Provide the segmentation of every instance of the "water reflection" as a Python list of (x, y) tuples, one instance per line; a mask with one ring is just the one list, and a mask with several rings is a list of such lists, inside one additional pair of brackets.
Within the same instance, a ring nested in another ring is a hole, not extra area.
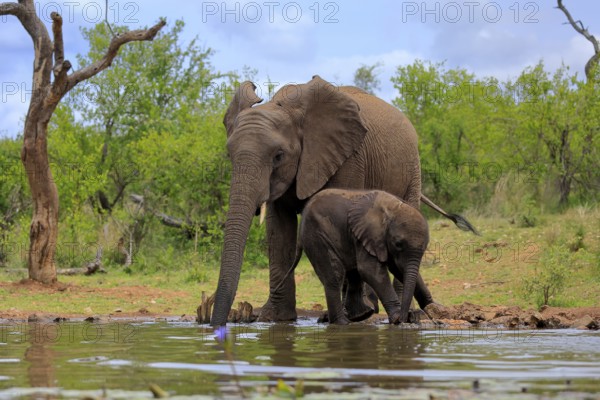
[[(43, 329), (45, 325), (35, 324), (29, 324), (28, 329), (29, 346), (25, 351), (24, 358), (29, 364), (27, 368), (27, 373), (29, 380), (30, 387), (52, 387), (56, 386), (56, 381), (55, 364), (56, 354), (52, 347), (52, 345), (57, 338), (55, 332), (50, 334), (54, 336), (45, 337), (49, 330)], [(45, 398), (56, 398), (54, 396)]]
[(270, 356), (273, 365), (301, 367), (378, 369), (400, 369), (408, 367), (415, 368), (414, 358), (418, 356), (421, 345), (418, 332), (414, 330), (401, 329), (397, 327), (362, 325), (338, 326), (329, 325), (308, 327), (288, 324), (276, 324), (258, 333), (258, 344), (265, 354)]
[[(506, 381), (515, 382), (551, 392), (562, 390), (566, 378), (572, 381), (572, 388), (587, 388), (598, 382), (592, 378), (600, 375), (600, 335), (591, 332), (571, 331), (540, 331), (536, 333), (512, 331), (421, 331), (387, 325), (367, 325), (333, 326), (310, 323), (292, 324), (257, 324), (230, 326), (234, 335), (233, 356), (236, 371), (242, 386), (274, 386), (280, 378), (289, 381), (304, 379), (308, 392), (365, 390), (369, 388), (396, 389), (406, 387), (442, 388), (471, 387), (473, 379), (484, 379), (484, 388), (492, 379), (505, 392)], [(218, 395), (228, 393), (235, 397), (236, 391), (231, 367), (222, 346), (216, 340), (211, 327), (192, 324), (151, 323), (93, 324), (20, 324), (20, 328), (0, 326), (0, 398), (12, 398), (4, 392), (12, 388), (51, 387), (80, 390), (123, 389), (147, 392), (149, 383), (154, 383), (173, 393)], [(45, 394), (36, 398), (61, 398)]]

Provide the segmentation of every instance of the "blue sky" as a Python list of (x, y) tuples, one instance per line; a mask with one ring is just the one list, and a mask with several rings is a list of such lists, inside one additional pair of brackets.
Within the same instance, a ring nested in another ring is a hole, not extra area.
[[(381, 89), (377, 95), (390, 102), (397, 94), (390, 81), (398, 66), (411, 63), (417, 58), (436, 62), (445, 61), (448, 67), (464, 67), (480, 76), (494, 76), (502, 80), (515, 76), (526, 67), (543, 59), (548, 69), (553, 70), (563, 63), (583, 75), (583, 66), (593, 53), (591, 44), (564, 23), (566, 19), (553, 0), (525, 1), (401, 1), (383, 0), (365, 1), (351, 0), (345, 1), (309, 0), (205, 1), (109, 0), (109, 21), (134, 29), (155, 23), (159, 17), (166, 17), (169, 23), (181, 18), (187, 23), (182, 38), (186, 42), (197, 36), (200, 44), (216, 51), (211, 63), (220, 71), (242, 71), (245, 65), (257, 69), (256, 83), (260, 86), (270, 80), (281, 84), (308, 81), (314, 73), (336, 84), (352, 84), (353, 73), (362, 64), (384, 63), (380, 69)], [(13, 137), (21, 130), (29, 99), (33, 54), (31, 40), (14, 16), (0, 17), (0, 137)], [(102, 20), (106, 0), (71, 0), (51, 1), (37, 0), (38, 13), (50, 29), (49, 16), (52, 11), (59, 11), (63, 15), (66, 58), (75, 63), (76, 54), (87, 52), (87, 45), (82, 39), (78, 28), (92, 26)], [(595, 36), (600, 38), (600, 1), (563, 0), (575, 19), (581, 19)]]

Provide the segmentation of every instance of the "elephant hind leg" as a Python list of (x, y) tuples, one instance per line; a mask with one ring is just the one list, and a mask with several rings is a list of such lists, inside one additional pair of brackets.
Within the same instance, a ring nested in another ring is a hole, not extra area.
[(346, 316), (344, 310), (341, 297), (342, 291), (342, 283), (344, 276), (344, 265), (339, 255), (335, 252), (330, 239), (323, 235), (317, 234), (318, 235), (305, 236), (302, 238), (304, 251), (313, 266), (316, 273), (324, 288), (328, 311), (328, 318), (330, 323), (345, 325), (350, 322)]
[[(350, 321), (356, 322), (365, 320), (371, 316), (376, 311), (374, 305), (366, 303), (363, 288), (363, 283), (358, 272), (355, 268), (346, 272), (346, 276), (344, 280), (343, 290), (344, 306), (346, 310), (347, 316)], [(364, 289), (369, 289), (370, 292), (374, 292), (367, 285)], [(378, 304), (376, 296), (375, 297), (375, 304)]]

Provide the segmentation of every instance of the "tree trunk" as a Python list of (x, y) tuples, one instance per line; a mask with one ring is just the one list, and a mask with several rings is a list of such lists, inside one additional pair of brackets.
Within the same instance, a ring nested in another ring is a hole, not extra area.
[(29, 278), (47, 284), (57, 282), (54, 260), (58, 234), (58, 193), (49, 166), (47, 147), (47, 137), (48, 125), (54, 111), (65, 94), (79, 83), (97, 74), (109, 66), (123, 44), (133, 41), (153, 40), (157, 33), (166, 23), (163, 19), (151, 28), (146, 30), (129, 31), (112, 38), (106, 53), (101, 59), (70, 74), (71, 63), (64, 59), (64, 47), (62, 27), (62, 17), (56, 12), (51, 12), (53, 41), (43, 21), (37, 15), (34, 0), (19, 0), (19, 3), (10, 2), (0, 3), (0, 15), (12, 15), (18, 18), (24, 28), (32, 39), (34, 50), (32, 89), (31, 101), (25, 121), (24, 140), (21, 157), (27, 175), (33, 201), (33, 215), (30, 231), (30, 245), (28, 261)]
[(38, 123), (27, 121), (25, 127), (24, 142), (21, 157), (27, 175), (33, 202), (33, 216), (30, 228), (30, 245), (28, 259), (29, 278), (45, 284), (50, 284), (56, 282), (56, 267), (54, 261), (58, 232), (58, 212), (59, 204), (57, 188), (52, 176), (49, 164), (47, 150), (47, 121)]
[(568, 174), (561, 174), (559, 182), (559, 190), (560, 194), (559, 201), (559, 206), (564, 208), (564, 207), (568, 206), (572, 180), (571, 176)]

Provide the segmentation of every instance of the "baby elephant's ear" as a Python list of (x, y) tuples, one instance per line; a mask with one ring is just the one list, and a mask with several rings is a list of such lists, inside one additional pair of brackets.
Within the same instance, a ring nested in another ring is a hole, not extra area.
[(387, 261), (388, 254), (385, 237), (387, 229), (387, 213), (380, 200), (378, 192), (370, 192), (358, 197), (352, 201), (352, 205), (348, 213), (348, 224), (353, 234), (370, 254), (376, 257), (382, 263)]

